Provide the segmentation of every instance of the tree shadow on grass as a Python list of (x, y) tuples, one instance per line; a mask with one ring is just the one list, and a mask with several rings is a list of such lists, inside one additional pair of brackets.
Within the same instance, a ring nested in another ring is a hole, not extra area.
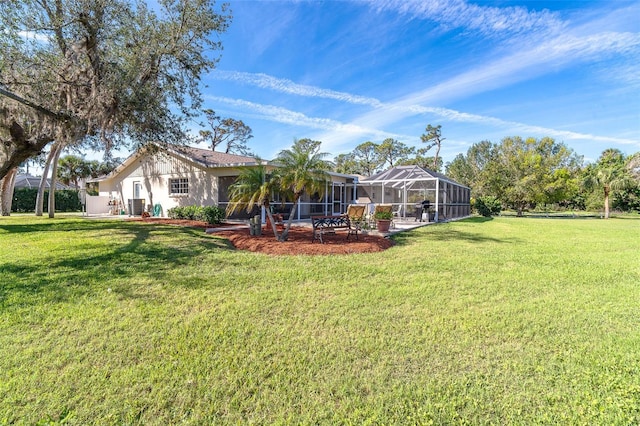
[(30, 221), (26, 223), (8, 223), (0, 221), (0, 232), (4, 231), (8, 233), (16, 233), (20, 234), (27, 233), (57, 232), (66, 231), (82, 231), (120, 229), (129, 227), (134, 223), (122, 220), (96, 220), (82, 219), (75, 217), (63, 217), (51, 219), (45, 218), (34, 218), (29, 218)]
[(493, 220), (493, 217), (475, 216), (467, 218), (466, 218), (459, 221), (459, 222), (464, 223), (483, 223), (488, 222)]
[[(62, 253), (57, 261), (54, 256), (50, 263), (42, 262), (35, 264), (28, 259), (18, 259), (14, 262), (1, 265), (3, 273), (0, 277), (0, 308), (18, 304), (22, 305), (40, 303), (44, 300), (48, 302), (62, 302), (104, 289), (104, 283), (108, 282), (117, 287), (119, 278), (130, 287), (130, 278), (139, 277), (141, 282), (169, 283), (167, 278), (169, 271), (192, 263), (197, 258), (210, 251), (231, 251), (235, 250), (229, 241), (204, 234), (201, 229), (186, 228), (161, 225), (145, 225), (121, 222), (97, 223), (85, 228), (75, 222), (68, 228), (58, 228), (57, 231), (73, 230), (78, 231), (91, 231), (106, 230), (119, 238), (111, 250), (98, 249), (90, 242), (86, 243), (86, 253), (97, 253), (85, 255), (82, 246), (73, 246), (72, 255)], [(16, 226), (14, 232), (37, 232), (30, 226)], [(122, 291), (131, 295), (136, 292), (126, 291), (123, 286)]]
[(518, 238), (510, 237), (506, 237), (490, 236), (449, 228), (447, 229), (443, 229), (430, 235), (434, 242), (453, 241), (463, 241), (480, 244), (487, 243), (509, 244), (521, 242)]

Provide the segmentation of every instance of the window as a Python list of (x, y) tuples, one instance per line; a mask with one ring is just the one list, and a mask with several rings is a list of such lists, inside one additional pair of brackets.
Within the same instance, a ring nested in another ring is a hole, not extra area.
[(169, 179), (169, 191), (170, 195), (183, 194), (188, 194), (189, 190), (188, 179), (186, 178), (179, 178), (177, 179)]

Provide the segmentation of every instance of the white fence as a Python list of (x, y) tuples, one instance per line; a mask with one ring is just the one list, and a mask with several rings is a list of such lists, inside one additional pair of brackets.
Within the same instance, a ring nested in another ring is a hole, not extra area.
[(95, 215), (108, 214), (112, 213), (112, 206), (109, 205), (110, 197), (108, 196), (96, 196), (86, 195), (86, 215)]

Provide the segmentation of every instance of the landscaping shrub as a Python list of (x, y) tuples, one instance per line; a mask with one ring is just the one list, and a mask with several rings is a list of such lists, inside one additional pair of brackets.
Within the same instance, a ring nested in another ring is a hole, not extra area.
[(182, 218), (182, 212), (183, 208), (181, 207), (173, 207), (175, 208), (170, 208), (167, 212), (168, 217), (172, 219), (175, 219)]
[[(13, 197), (11, 211), (19, 213), (31, 212), (35, 211), (38, 188), (15, 188)], [(82, 211), (82, 205), (77, 190), (57, 190), (55, 193), (55, 207), (57, 212), (75, 212)], [(44, 191), (44, 211), (48, 212), (48, 191)]]
[(201, 214), (202, 220), (210, 224), (217, 224), (221, 223), (225, 216), (225, 210), (221, 208), (214, 206), (206, 206), (201, 208)]
[(193, 220), (200, 220), (199, 216), (199, 212), (201, 208), (201, 207), (193, 205), (191, 206), (187, 206), (183, 207), (183, 211), (184, 219)]
[(486, 196), (478, 198), (474, 201), (473, 205), (476, 211), (481, 215), (485, 217), (488, 217), (500, 214), (502, 206), (499, 200), (494, 197), (490, 196)]
[(169, 209), (167, 213), (169, 218), (176, 219), (195, 220), (204, 221), (210, 224), (220, 224), (225, 216), (224, 209), (214, 206), (194, 206), (187, 206), (177, 207)]

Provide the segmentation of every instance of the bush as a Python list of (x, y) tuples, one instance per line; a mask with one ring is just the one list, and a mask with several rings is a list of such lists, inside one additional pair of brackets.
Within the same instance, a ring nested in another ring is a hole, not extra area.
[[(15, 188), (13, 197), (11, 211), (21, 213), (30, 212), (34, 212), (35, 208), (38, 188)], [(82, 211), (82, 205), (77, 190), (55, 190), (55, 209), (59, 212), (77, 212)], [(43, 211), (48, 212), (48, 195), (49, 191), (44, 191), (44, 200)]]
[(494, 197), (490, 196), (486, 196), (478, 198), (474, 201), (473, 205), (475, 210), (481, 215), (485, 217), (488, 217), (500, 214), (502, 206), (499, 200)]
[(201, 208), (201, 207), (193, 205), (194, 206), (184, 206), (183, 209), (183, 213), (184, 219), (193, 220), (201, 220), (199, 217), (199, 212)]
[(201, 208), (201, 213), (202, 220), (210, 224), (217, 224), (221, 223), (225, 216), (225, 210), (221, 208), (214, 206), (207, 206)]
[(170, 208), (167, 212), (167, 216), (172, 219), (177, 219), (180, 215), (181, 217), (181, 207), (173, 207), (175, 208)]
[(224, 209), (214, 206), (204, 206), (206, 207), (192, 205), (194, 206), (187, 206), (177, 207), (169, 209), (167, 213), (169, 218), (176, 219), (194, 220), (203, 221), (212, 224), (217, 224), (221, 223), (225, 216), (225, 212)]

